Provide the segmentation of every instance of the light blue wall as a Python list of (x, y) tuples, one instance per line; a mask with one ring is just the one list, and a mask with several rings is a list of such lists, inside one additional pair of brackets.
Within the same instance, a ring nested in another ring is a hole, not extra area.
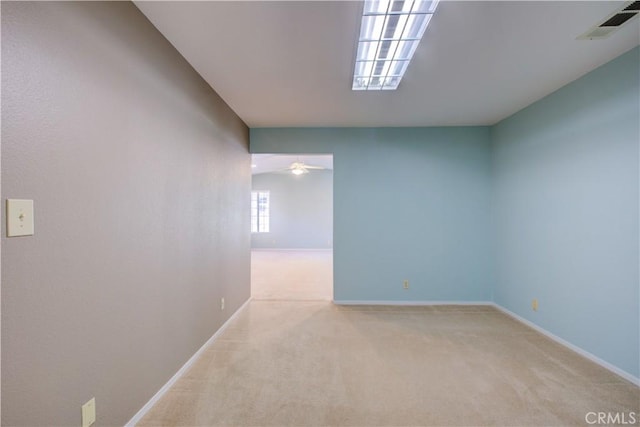
[[(599, 68), (500, 123), (492, 129), (494, 171), (497, 279), (494, 291), (497, 303), (568, 341), (638, 377), (640, 373), (639, 334), (639, 139), (640, 95), (639, 48), (635, 49)], [(538, 313), (531, 310), (531, 298), (539, 298)]]
[(326, 249), (332, 247), (333, 239), (333, 174), (331, 170), (311, 170), (308, 174), (294, 175), (290, 173), (265, 173), (253, 175), (252, 180), (252, 190), (270, 191), (270, 231), (266, 233), (252, 233), (252, 248), (302, 248), (309, 249), (313, 248)]
[[(490, 245), (490, 172), (489, 127), (461, 127), (457, 128), (381, 128), (377, 129), (347, 128), (304, 129), (298, 128), (268, 128), (251, 129), (250, 141), (252, 153), (334, 153), (334, 296), (336, 300), (423, 301), (485, 301), (490, 299), (493, 280)], [(404, 279), (410, 280), (410, 289), (405, 291), (401, 285)]]

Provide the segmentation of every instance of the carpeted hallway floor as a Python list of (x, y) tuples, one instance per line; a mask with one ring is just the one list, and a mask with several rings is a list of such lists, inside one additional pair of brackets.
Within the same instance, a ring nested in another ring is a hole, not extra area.
[(251, 261), (251, 290), (252, 300), (333, 300), (333, 251), (324, 249), (312, 250), (267, 250), (253, 249)]
[(477, 306), (383, 307), (339, 307), (329, 302), (279, 301), (252, 301), (193, 366), (140, 422), (139, 426), (399, 426), (462, 425), (586, 425), (585, 416), (588, 412), (640, 413), (640, 392), (639, 388), (528, 328), (491, 307)]

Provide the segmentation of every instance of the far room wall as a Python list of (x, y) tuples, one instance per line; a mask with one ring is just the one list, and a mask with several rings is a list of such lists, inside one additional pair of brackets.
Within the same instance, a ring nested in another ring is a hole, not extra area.
[[(454, 128), (277, 128), (251, 129), (250, 140), (252, 153), (333, 153), (334, 175), (334, 299), (340, 301), (486, 301), (491, 300), (491, 287), (493, 282), (490, 219), (490, 164), (489, 127), (458, 127)], [(409, 289), (403, 289), (403, 280), (409, 280)]]
[(329, 170), (311, 170), (308, 174), (296, 175), (286, 172), (278, 172), (255, 174), (252, 178), (252, 191), (269, 191), (270, 197), (270, 228), (268, 233), (252, 233), (252, 248), (293, 249), (328, 249), (332, 247), (333, 241), (333, 172)]

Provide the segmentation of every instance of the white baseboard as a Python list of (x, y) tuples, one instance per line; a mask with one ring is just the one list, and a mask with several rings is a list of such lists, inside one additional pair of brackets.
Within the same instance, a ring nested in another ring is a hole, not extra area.
[(546, 336), (556, 342), (566, 347), (588, 359), (636, 385), (640, 387), (640, 378), (637, 377), (621, 369), (583, 349), (559, 337), (530, 321), (518, 315), (496, 303), (492, 303), (493, 306), (507, 315)]
[(125, 425), (125, 427), (134, 427), (161, 398), (177, 381), (195, 362), (204, 350), (219, 337), (219, 336), (246, 306), (251, 301), (250, 297), (237, 311), (228, 318), (225, 322), (203, 345), (162, 387)]
[(386, 300), (388, 301), (380, 300), (333, 300), (333, 303), (337, 305), (374, 305), (397, 306), (421, 306), (444, 305), (477, 305), (490, 306), (495, 304), (489, 301), (396, 301)]

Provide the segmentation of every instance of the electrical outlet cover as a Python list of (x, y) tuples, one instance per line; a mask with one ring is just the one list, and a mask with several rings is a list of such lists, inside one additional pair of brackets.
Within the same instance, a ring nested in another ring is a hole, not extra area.
[(95, 398), (91, 399), (82, 406), (82, 427), (88, 427), (95, 423), (96, 419), (96, 415)]

